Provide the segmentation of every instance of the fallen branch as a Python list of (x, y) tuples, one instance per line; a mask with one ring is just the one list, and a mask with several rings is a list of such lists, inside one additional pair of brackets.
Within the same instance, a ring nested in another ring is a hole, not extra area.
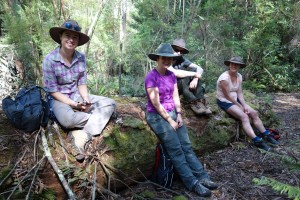
[(75, 195), (69, 186), (68, 183), (64, 177), (62, 171), (59, 169), (52, 156), (49, 148), (47, 142), (45, 134), (45, 130), (43, 128), (41, 132), (41, 134), (43, 147), (46, 157), (47, 155), (48, 160), (50, 163), (53, 169), (57, 175), (63, 186), (68, 195), (69, 199), (76, 199), (75, 196)]

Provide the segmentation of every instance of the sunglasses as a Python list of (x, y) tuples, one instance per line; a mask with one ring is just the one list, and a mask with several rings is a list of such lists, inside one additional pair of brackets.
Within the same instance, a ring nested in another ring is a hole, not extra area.
[(175, 53), (176, 52), (184, 53), (184, 50), (174, 49)]
[(68, 22), (67, 21), (64, 25), (65, 28), (69, 29), (73, 29), (74, 27), (74, 30), (79, 31), (81, 31), (81, 28), (80, 27), (76, 25), (72, 25), (72, 24)]

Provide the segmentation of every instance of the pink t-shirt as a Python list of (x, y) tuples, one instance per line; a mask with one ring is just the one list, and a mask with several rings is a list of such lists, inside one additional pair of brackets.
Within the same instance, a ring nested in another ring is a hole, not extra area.
[(168, 70), (167, 70), (165, 75), (163, 75), (159, 74), (157, 70), (153, 68), (153, 70), (149, 72), (145, 79), (145, 86), (147, 97), (148, 102), (147, 103), (147, 112), (157, 112), (150, 99), (147, 90), (147, 88), (153, 88), (157, 87), (159, 91), (159, 96), (160, 102), (164, 108), (167, 112), (174, 110), (175, 106), (173, 98), (174, 84), (178, 83), (176, 77), (174, 73)]
[(237, 100), (237, 93), (238, 89), (242, 83), (242, 75), (239, 73), (237, 73), (237, 82), (236, 84), (232, 83), (231, 79), (229, 74), (227, 70), (226, 72), (222, 73), (218, 79), (217, 82), (217, 87), (216, 98), (223, 102), (232, 103), (232, 102), (227, 99), (226, 99), (221, 87), (220, 82), (224, 80), (224, 81), (228, 82), (229, 87), (230, 95), (233, 99)]

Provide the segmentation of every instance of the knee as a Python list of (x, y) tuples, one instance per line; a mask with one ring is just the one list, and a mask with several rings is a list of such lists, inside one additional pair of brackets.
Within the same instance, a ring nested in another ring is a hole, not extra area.
[(247, 114), (244, 113), (241, 115), (241, 119), (242, 123), (246, 123), (250, 122), (250, 120)]

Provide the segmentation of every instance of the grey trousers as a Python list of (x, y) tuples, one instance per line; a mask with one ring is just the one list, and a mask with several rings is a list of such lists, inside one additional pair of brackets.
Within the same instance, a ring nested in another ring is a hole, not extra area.
[[(115, 111), (115, 101), (107, 97), (93, 95), (89, 95), (89, 100), (93, 103), (91, 109), (88, 113), (75, 110), (70, 106), (59, 101), (53, 99), (53, 111), (59, 123), (64, 127), (68, 129), (77, 128), (84, 130), (91, 136), (95, 136), (101, 134), (101, 133), (105, 127), (114, 111)], [(83, 101), (81, 97), (76, 99), (77, 102), (81, 102)]]

